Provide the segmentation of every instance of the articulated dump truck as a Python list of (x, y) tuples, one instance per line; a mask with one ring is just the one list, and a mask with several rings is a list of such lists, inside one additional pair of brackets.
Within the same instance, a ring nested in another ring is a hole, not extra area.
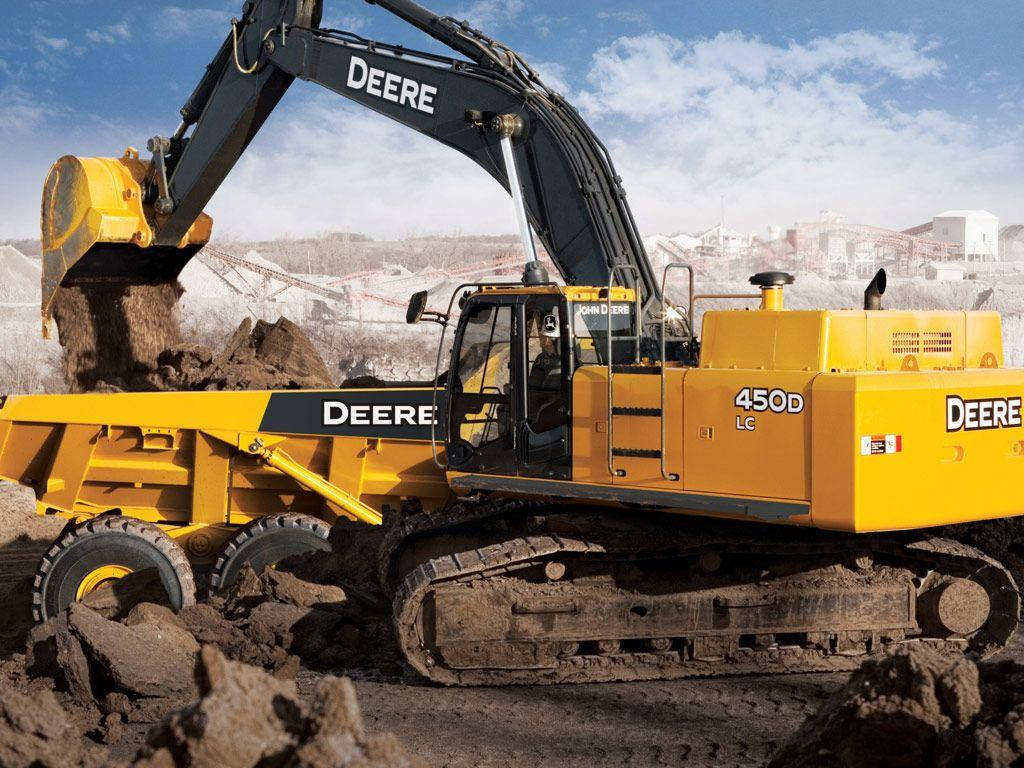
[[(455, 291), (444, 310), (430, 308), (426, 291), (412, 296), (406, 319), (440, 326), (435, 376), (419, 387), (259, 392), (173, 392), (8, 396), (0, 408), (0, 476), (34, 489), (38, 514), (64, 516), (69, 524), (41, 560), (32, 589), (36, 619), (46, 619), (99, 586), (141, 569), (156, 568), (174, 606), (196, 600), (195, 569), (209, 569), (210, 590), (228, 586), (246, 561), (258, 569), (330, 545), (327, 529), (341, 517), (388, 526), (375, 570), (393, 604), (396, 639), (413, 669), (440, 684), (547, 683), (846, 669), (904, 642), (928, 643), (943, 652), (989, 654), (1004, 646), (1017, 627), (1021, 597), (1007, 569), (984, 553), (927, 529), (1024, 514), (1017, 482), (1024, 464), (1024, 371), (1004, 368), (999, 316), (982, 312), (907, 312), (881, 309), (884, 271), (867, 288), (863, 309), (787, 310), (782, 295), (794, 278), (781, 271), (753, 275), (754, 294), (696, 295), (693, 270), (677, 263), (654, 275), (608, 152), (577, 113), (513, 51), (467, 25), (429, 12), (409, 0), (375, 1), (462, 56), (455, 60), (321, 28), (318, 0), (249, 1), (182, 112), (176, 134), (148, 142), (152, 158), (62, 158), (48, 178), (43, 205), (43, 322), (64, 291), (166, 283), (206, 244), (212, 222), (200, 212), (295, 77), (317, 83), (450, 146), (478, 164), (511, 193), (527, 265), (521, 282), (467, 284)], [(741, 296), (759, 302), (747, 310), (706, 307), (699, 335), (692, 320), (696, 303)], [(672, 270), (690, 272), (687, 298), (674, 302), (666, 296)], [(535, 256), (534, 231), (562, 279), (552, 280)]]

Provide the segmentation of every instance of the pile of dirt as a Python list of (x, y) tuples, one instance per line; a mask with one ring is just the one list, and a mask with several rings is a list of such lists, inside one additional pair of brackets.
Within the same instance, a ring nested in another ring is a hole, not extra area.
[[(50, 725), (40, 727), (16, 712), (0, 724), (0, 765), (111, 765), (90, 744), (118, 745), (126, 730), (157, 722), (133, 765), (155, 768), (202, 765), (247, 766), (416, 766), (392, 737), (367, 738), (350, 682), (328, 676), (307, 704), (299, 696), (293, 679), (302, 667), (329, 673), (352, 666), (371, 664), (400, 675), (399, 651), (391, 639), (387, 603), (361, 579), (354, 579), (353, 595), (336, 581), (355, 575), (335, 557), (294, 559), (309, 573), (309, 581), (281, 567), (257, 574), (246, 564), (234, 585), (206, 602), (175, 613), (164, 605), (137, 600), (162, 595), (158, 580), (144, 570), (125, 578), (119, 588), (101, 589), (29, 632), (25, 656), (14, 673), (0, 671), (0, 718), (7, 708), (23, 708), (33, 701), (30, 690), (54, 690), (42, 709)], [(48, 749), (61, 758), (48, 762)]]
[(860, 768), (864, 766), (907, 768), (926, 765), (948, 768), (955, 766), (1011, 766), (1024, 762), (1024, 666), (1011, 662), (977, 664), (968, 657), (949, 658), (924, 643), (904, 645), (892, 655), (866, 661), (850, 680), (807, 720), (774, 757), (768, 768)]
[(285, 317), (272, 324), (259, 320), (254, 327), (248, 318), (244, 319), (222, 350), (216, 353), (209, 348), (193, 344), (176, 345), (165, 350), (158, 356), (154, 377), (159, 389), (190, 390), (287, 389), (328, 388), (334, 386), (331, 375), (315, 348), (299, 327)]
[(101, 283), (59, 288), (55, 296), (54, 316), (63, 350), (64, 375), (71, 391), (141, 391), (219, 389), (275, 389), (331, 387), (331, 375), (310, 341), (294, 323), (282, 317), (274, 324), (258, 321), (255, 328), (247, 317), (219, 353), (197, 344), (182, 344), (178, 303), (183, 291), (177, 282), (152, 285), (122, 285)]
[(10, 304), (39, 302), (41, 266), (39, 261), (27, 257), (11, 245), (1, 245), (0, 250), (0, 304), (9, 303)]
[[(262, 668), (281, 678), (293, 678), (301, 667), (325, 671), (370, 665), (393, 675), (401, 675), (400, 652), (393, 641), (388, 603), (369, 583), (370, 577), (351, 578), (338, 562), (350, 560), (335, 553), (320, 553), (319, 557), (305, 556), (258, 574), (245, 564), (235, 584), (207, 602), (185, 608), (176, 614), (160, 603), (139, 601), (166, 598), (156, 574), (141, 571), (94, 593), (29, 632), (26, 670), (30, 676), (52, 678), (58, 690), (67, 692), (79, 704), (99, 703), (112, 694), (126, 696), (133, 707), (152, 713), (194, 693), (181, 671), (190, 669), (200, 645), (214, 645), (230, 659)], [(303, 572), (303, 578), (289, 571), (289, 567)]]
[[(181, 766), (330, 768), (357, 765), (363, 768), (412, 768), (425, 764), (409, 755), (393, 735), (368, 736), (352, 684), (347, 678), (323, 677), (309, 701), (302, 699), (294, 681), (278, 679), (253, 666), (231, 661), (212, 645), (200, 648), (167, 608), (145, 604), (134, 609), (125, 624), (107, 620), (87, 608), (73, 606), (50, 625), (52, 643), (38, 636), (28, 662), (36, 668), (49, 664), (60, 679), (54, 681), (64, 704), (50, 690), (7, 684), (0, 687), (0, 764), (8, 768), (97, 768), (107, 765), (143, 768), (176, 768)], [(156, 723), (130, 763), (116, 761), (101, 743), (115, 744), (131, 723)]]
[(0, 688), (0, 764), (6, 768), (66, 768), (71, 765), (86, 768), (100, 768), (109, 764), (106, 749), (82, 739), (75, 725), (52, 692), (44, 690), (30, 694), (7, 688)]
[(200, 345), (182, 343), (178, 309), (182, 288), (177, 283), (133, 286), (102, 284), (58, 289), (53, 310), (63, 350), (64, 375), (72, 392), (93, 391), (131, 391), (328, 388), (333, 385), (331, 374), (308, 338), (294, 323), (282, 317), (274, 324), (258, 321), (254, 327), (247, 317), (219, 352)]
[(354, 667), (369, 667), (393, 677), (402, 675), (401, 653), (394, 640), (390, 602), (381, 593), (372, 568), (383, 531), (378, 527), (342, 519), (331, 528), (332, 551), (310, 553), (285, 560), (257, 575), (248, 565), (243, 566), (234, 585), (201, 605), (181, 611), (180, 617), (199, 642), (217, 645), (229, 658), (263, 667), (279, 676), (293, 676), (300, 666), (325, 671)]
[(170, 716), (151, 731), (135, 765), (139, 768), (172, 768), (188, 766), (218, 766), (222, 768), (246, 768), (271, 765), (310, 768), (339, 768), (358, 765), (362, 768), (412, 768), (426, 764), (408, 755), (393, 735), (368, 736), (351, 681), (329, 676), (320, 682), (308, 706), (300, 697), (294, 682), (278, 680), (253, 667), (229, 661), (212, 646), (202, 648), (196, 674), (202, 697), (194, 704)]

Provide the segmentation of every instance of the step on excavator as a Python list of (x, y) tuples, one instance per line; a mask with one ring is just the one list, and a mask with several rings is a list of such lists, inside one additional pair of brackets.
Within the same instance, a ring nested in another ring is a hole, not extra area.
[[(194, 566), (209, 567), (212, 590), (230, 584), (245, 561), (259, 568), (288, 555), (328, 548), (327, 528), (341, 517), (388, 526), (376, 570), (393, 602), (396, 637), (410, 665), (428, 679), (451, 685), (572, 682), (845, 669), (904, 642), (928, 643), (945, 652), (989, 654), (1004, 646), (1017, 627), (1021, 596), (1008, 571), (985, 553), (927, 531), (933, 527), (1020, 515), (1024, 506), (1017, 484), (1024, 461), (1024, 370), (1003, 368), (1000, 319), (995, 313), (883, 310), (884, 272), (867, 287), (863, 309), (788, 311), (782, 295), (794, 279), (781, 271), (754, 275), (749, 310), (705, 308), (699, 338), (693, 323), (695, 305), (722, 297), (695, 294), (693, 268), (677, 263), (654, 275), (609, 154), (579, 114), (515, 52), (470, 26), (403, 0), (375, 2), (455, 51), (453, 59), (322, 28), (319, 0), (250, 0), (182, 111), (182, 124), (170, 138), (152, 138), (147, 162), (133, 148), (117, 159), (63, 157), (46, 180), (42, 212), (44, 326), (63, 287), (171, 282), (210, 237), (211, 221), (201, 211), (295, 78), (317, 83), (451, 147), (476, 162), (511, 193), (526, 261), (522, 281), (464, 284), (437, 310), (423, 291), (410, 299), (407, 320), (439, 325), (436, 376), (424, 384), (330, 391), (102, 393), (5, 397), (0, 403), (0, 476), (33, 488), (39, 514), (63, 515), (70, 522), (40, 562), (33, 593), (35, 617), (42, 621), (104, 583), (144, 568), (156, 568), (175, 606), (195, 600)], [(560, 274), (553, 279), (536, 257), (534, 234)], [(688, 289), (678, 302), (665, 298), (673, 274)]]

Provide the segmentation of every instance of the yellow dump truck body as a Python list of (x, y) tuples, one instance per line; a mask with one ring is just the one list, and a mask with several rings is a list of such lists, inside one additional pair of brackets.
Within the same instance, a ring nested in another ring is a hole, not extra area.
[(427, 510), (443, 503), (450, 495), (443, 474), (433, 462), (427, 409), (431, 408), (432, 390), (390, 390), (386, 398), (395, 405), (376, 420), (398, 422), (368, 427), (374, 416), (369, 400), (380, 398), (368, 389), (333, 392), (180, 392), (12, 396), (0, 407), (0, 477), (34, 488), (38, 512), (80, 519), (116, 508), (126, 515), (161, 524), (197, 560), (214, 556), (232, 527), (275, 512), (304, 512), (330, 521), (349, 513), (245, 449), (257, 436), (287, 456), (293, 464), (312, 472), (346, 495), (375, 510), (400, 509), (404, 499), (417, 499)]

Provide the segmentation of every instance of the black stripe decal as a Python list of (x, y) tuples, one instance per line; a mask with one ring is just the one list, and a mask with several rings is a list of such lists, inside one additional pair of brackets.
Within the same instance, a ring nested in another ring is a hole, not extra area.
[(620, 364), (612, 365), (613, 373), (619, 374), (661, 375), (661, 365)]
[(622, 416), (632, 416), (655, 417), (659, 417), (663, 414), (660, 408), (650, 407), (636, 407), (616, 406), (612, 408), (613, 415)]
[(651, 449), (612, 448), (612, 456), (629, 458), (661, 459), (661, 450)]
[(685, 509), (745, 515), (763, 520), (780, 520), (809, 513), (809, 504), (805, 502), (781, 502), (655, 490), (607, 485), (592, 485), (574, 482), (481, 475), (467, 475), (449, 480), (455, 490), (482, 490), (532, 494), (548, 496), (623, 502), (664, 509)]
[(436, 414), (432, 409), (433, 389), (390, 389), (348, 389), (333, 391), (284, 391), (272, 393), (260, 425), (260, 431), (274, 433), (418, 440), (430, 441), (432, 422), (436, 419), (436, 439), (444, 441), (445, 392), (438, 391)]

